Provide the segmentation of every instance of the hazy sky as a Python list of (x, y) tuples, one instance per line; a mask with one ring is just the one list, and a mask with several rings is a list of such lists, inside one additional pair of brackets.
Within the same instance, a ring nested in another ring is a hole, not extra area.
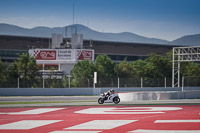
[[(122, 32), (130, 32), (148, 37), (158, 38), (168, 40), (173, 40), (184, 35), (195, 34), (200, 33), (200, 0), (74, 0), (75, 9), (74, 22), (80, 24), (82, 24), (97, 31), (117, 33)], [(69, 25), (73, 23), (73, 0), (0, 0), (0, 23), (6, 23), (24, 27), (27, 28), (32, 28), (38, 26), (58, 27), (62, 26), (63, 27)]]

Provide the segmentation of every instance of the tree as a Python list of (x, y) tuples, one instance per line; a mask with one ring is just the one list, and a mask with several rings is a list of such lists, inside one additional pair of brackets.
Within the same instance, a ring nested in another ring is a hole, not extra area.
[[(180, 74), (182, 78), (182, 76), (187, 77), (199, 77), (200, 75), (200, 65), (194, 62), (181, 62), (180, 65), (181, 66), (180, 69)], [(167, 58), (169, 61), (168, 63), (171, 69), (172, 69), (172, 58), (173, 54), (171, 49), (168, 53), (167, 51)], [(171, 76), (172, 78), (172, 75)]]
[(118, 77), (123, 78), (129, 78), (133, 76), (134, 75), (134, 71), (133, 66), (129, 63), (128, 63), (126, 59), (124, 61), (119, 63), (120, 64), (116, 64), (115, 69), (115, 71)]
[(137, 60), (131, 63), (131, 64), (133, 68), (133, 72), (134, 70), (133, 76), (138, 77), (144, 77), (146, 74), (147, 69), (146, 66), (147, 62), (143, 60), (139, 59), (140, 60)]
[(24, 54), (20, 55), (18, 59), (13, 63), (13, 67), (17, 69), (16, 70), (18, 74), (22, 78), (23, 82), (23, 87), (27, 87), (27, 82), (30, 82), (31, 84), (35, 82), (33, 81), (36, 81), (36, 77), (38, 73), (39, 68), (36, 63), (36, 61), (32, 56), (31, 58), (28, 54), (22, 53)]
[(62, 81), (62, 86), (65, 88), (69, 87), (69, 78), (65, 75), (64, 74)]
[(114, 61), (110, 59), (107, 55), (98, 55), (96, 58), (95, 63), (96, 64), (94, 64), (98, 74), (99, 79), (100, 78), (112, 78), (116, 77), (116, 74), (114, 70), (115, 66), (115, 65)]
[(95, 68), (93, 63), (87, 60), (86, 60), (76, 63), (74, 67), (71, 71), (72, 80), (71, 81), (72, 86), (78, 87), (81, 86), (81, 87), (86, 86), (86, 83), (88, 79), (92, 79), (93, 77), (94, 71), (95, 73)]
[(0, 57), (0, 85), (1, 87), (4, 86), (8, 79), (7, 74), (8, 70), (7, 72), (7, 64), (2, 62)]
[(163, 56), (156, 54), (153, 53), (149, 55), (149, 56), (146, 60), (147, 63), (146, 66), (147, 71), (146, 76), (149, 77), (156, 78), (171, 77), (171, 68), (172, 70), (170, 63), (169, 65), (170, 60), (167, 58)]
[(200, 66), (197, 64), (193, 62), (185, 62), (181, 63), (181, 75), (184, 76), (190, 76), (191, 77), (200, 76)]
[(16, 64), (12, 63), (8, 68), (8, 77), (10, 86), (15, 87), (17, 87), (18, 83), (17, 84), (18, 80), (18, 79), (20, 76), (18, 72)]
[(182, 62), (181, 65), (181, 71), (180, 69), (181, 73), (181, 77), (182, 76), (186, 77), (184, 78), (184, 82), (185, 86), (199, 86), (200, 84), (200, 68), (199, 64), (197, 64), (193, 62)]

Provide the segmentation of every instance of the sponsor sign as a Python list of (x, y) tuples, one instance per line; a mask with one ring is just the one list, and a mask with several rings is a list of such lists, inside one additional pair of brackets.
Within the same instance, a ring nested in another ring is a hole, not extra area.
[(29, 54), (34, 57), (35, 57), (36, 60), (54, 60), (71, 61), (75, 61), (79, 60), (77, 61), (88, 60), (94, 60), (94, 52), (93, 50), (85, 49), (36, 49), (32, 50), (33, 49), (29, 50)]
[(34, 55), (33, 55), (36, 59), (37, 60), (56, 60), (56, 50), (34, 50)]
[(93, 51), (91, 50), (77, 50), (77, 60), (93, 60)]
[(57, 60), (72, 60), (72, 55), (73, 51), (69, 49), (60, 49), (58, 50), (57, 51)]

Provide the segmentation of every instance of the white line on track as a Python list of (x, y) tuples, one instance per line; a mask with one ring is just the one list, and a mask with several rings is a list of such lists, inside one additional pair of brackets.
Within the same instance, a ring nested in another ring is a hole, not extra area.
[(153, 123), (178, 123), (191, 122), (200, 122), (200, 120), (157, 120)]
[(36, 114), (40, 114), (49, 112), (54, 111), (65, 109), (66, 108), (36, 108), (38, 109), (34, 109), (18, 112), (8, 112), (0, 113), (1, 114), (18, 115), (27, 115)]
[(130, 132), (132, 133), (200, 133), (200, 130), (147, 130), (140, 129), (136, 130)]
[(101, 129), (111, 129), (127, 124), (138, 121), (136, 120), (92, 120), (94, 121), (90, 121), (82, 124), (77, 125), (67, 128), (64, 129), (98, 129), (96, 130)]
[(50, 124), (61, 121), (63, 120), (21, 120), (23, 121), (19, 121), (11, 123), (0, 125), (0, 129), (7, 129), (11, 130), (16, 129), (26, 130), (42, 126)]
[(165, 113), (165, 111), (169, 111), (180, 110), (183, 108), (175, 107), (126, 107), (122, 108), (89, 108), (77, 111), (74, 113), (89, 114), (158, 114)]

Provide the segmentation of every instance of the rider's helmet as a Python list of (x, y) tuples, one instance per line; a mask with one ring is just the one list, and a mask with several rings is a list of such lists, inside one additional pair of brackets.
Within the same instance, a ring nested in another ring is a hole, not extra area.
[(111, 89), (110, 92), (113, 93), (114, 93), (114, 89)]

